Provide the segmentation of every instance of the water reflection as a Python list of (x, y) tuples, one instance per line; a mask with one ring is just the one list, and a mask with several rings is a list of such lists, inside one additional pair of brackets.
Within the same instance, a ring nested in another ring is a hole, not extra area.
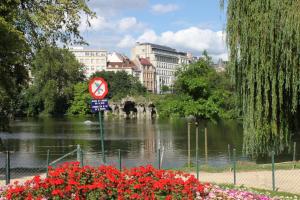
[[(45, 165), (47, 149), (50, 149), (52, 160), (76, 148), (76, 144), (80, 144), (85, 153), (85, 164), (99, 164), (101, 161), (100, 146), (101, 148), (99, 128), (97, 118), (67, 118), (55, 119), (51, 118), (37, 119), (26, 119), (14, 122), (12, 125), (12, 133), (0, 133), (3, 143), (11, 151), (16, 151), (12, 156), (13, 161), (13, 165), (28, 166), (34, 166)], [(138, 119), (133, 120), (115, 119), (105, 119), (105, 145), (107, 158), (109, 162), (116, 163), (118, 158), (118, 149), (122, 150), (123, 165), (129, 167), (138, 165), (149, 164), (157, 165), (157, 150), (159, 147), (164, 149), (163, 156), (163, 164), (164, 168), (184, 166), (187, 162), (187, 152), (188, 148), (187, 137), (187, 122), (183, 120), (169, 121), (171, 120), (160, 120)], [(237, 149), (237, 152), (242, 152), (242, 127), (237, 122), (231, 121), (217, 124), (209, 123), (200, 123), (199, 146), (200, 162), (205, 163), (204, 150), (204, 127), (208, 127), (208, 139), (209, 163), (213, 165), (221, 165), (229, 163), (227, 144)], [(191, 134), (191, 150), (192, 160), (194, 160), (195, 154), (195, 127), (192, 125)], [(87, 125), (83, 122), (89, 119), (92, 123)]]

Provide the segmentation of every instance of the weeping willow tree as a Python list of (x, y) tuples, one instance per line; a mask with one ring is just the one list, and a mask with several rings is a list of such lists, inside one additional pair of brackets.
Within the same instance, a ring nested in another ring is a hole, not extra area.
[(295, 131), (295, 125), (299, 119), (300, 65), (300, 0), (227, 0), (227, 40), (230, 52), (230, 68), (232, 72), (238, 94), (243, 117), (244, 139), (244, 149), (248, 154), (257, 155), (263, 153), (267, 153), (273, 150), (280, 152), (289, 146), (290, 140)]

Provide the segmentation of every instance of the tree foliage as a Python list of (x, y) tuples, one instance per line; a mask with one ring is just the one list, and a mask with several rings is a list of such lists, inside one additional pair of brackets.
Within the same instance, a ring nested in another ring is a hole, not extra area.
[[(108, 88), (109, 92), (106, 97), (106, 98), (118, 101), (127, 96), (144, 95), (146, 94), (146, 88), (133, 76), (128, 74), (124, 71), (113, 72), (109, 71), (100, 71), (102, 72), (97, 72), (92, 75), (90, 79), (97, 77), (101, 77), (105, 79), (108, 84)], [(71, 102), (71, 105), (68, 111), (68, 114), (73, 115), (83, 115), (90, 114), (90, 105), (91, 97), (88, 90), (88, 82), (83, 82), (75, 85), (74, 92), (74, 98)]]
[(177, 72), (176, 79), (174, 86), (176, 94), (167, 96), (159, 101), (157, 102), (160, 116), (186, 116), (193, 115), (199, 120), (204, 119), (217, 120), (221, 118), (229, 118), (234, 117), (234, 106), (235, 101), (228, 75), (225, 73), (218, 73), (212, 68), (210, 59), (202, 59), (197, 62), (184, 67)]
[(272, 150), (281, 151), (289, 145), (290, 139), (295, 130), (295, 126), (296, 116), (300, 109), (300, 53), (300, 15), (299, 10), (300, 6), (300, 2), (296, 0), (267, 0), (263, 1), (257, 0), (250, 1), (234, 0), (228, 0), (227, 23), (227, 29), (228, 43), (230, 50), (231, 69), (235, 82), (237, 92), (239, 97), (239, 101), (243, 111), (244, 145), (246, 152), (253, 154), (266, 153)]
[(72, 101), (71, 100), (71, 105), (69, 109), (68, 110), (68, 114), (71, 115), (86, 115), (91, 113), (90, 107), (91, 99), (92, 99), (89, 93), (88, 88), (88, 83), (86, 82), (79, 82), (81, 83), (77, 83), (74, 87), (74, 97)]
[(131, 75), (127, 74), (127, 72), (123, 71), (114, 72), (108, 71), (100, 71), (102, 72), (97, 72), (92, 75), (92, 79), (94, 77), (101, 77), (105, 79), (107, 81), (108, 85), (109, 92), (107, 96), (107, 98), (112, 98), (118, 100), (129, 95), (129, 96), (138, 95), (143, 95), (146, 93), (146, 89), (139, 81), (139, 80)]
[(75, 84), (83, 80), (84, 77), (81, 69), (82, 67), (80, 63), (76, 59), (74, 55), (66, 49), (62, 49), (54, 47), (46, 47), (37, 52), (37, 53), (33, 60), (32, 73), (34, 77), (33, 84), (28, 90), (26, 95), (28, 103), (28, 115), (36, 115), (42, 113), (46, 115), (53, 115), (64, 114), (69, 107), (70, 101), (73, 97), (73, 88)]
[(28, 68), (30, 68), (32, 56), (41, 48), (50, 44), (55, 46), (57, 43), (61, 44), (84, 43), (83, 39), (80, 35), (79, 26), (81, 22), (80, 17), (85, 15), (88, 17), (95, 15), (89, 9), (84, 0), (63, 0), (53, 1), (31, 0), (2, 0), (0, 4), (0, 91), (1, 95), (0, 100), (0, 128), (7, 127), (8, 121), (8, 117), (16, 114), (19, 102), (21, 91), (27, 86), (28, 74)]
[(88, 7), (85, 0), (62, 0), (54, 1), (32, 0), (2, 0), (0, 7), (0, 15), (5, 21), (13, 26), (15, 30), (20, 31), (26, 38), (26, 42), (36, 49), (38, 49), (48, 44), (54, 45), (58, 42), (65, 44), (76, 42), (83, 43), (83, 39), (80, 34), (79, 30), (81, 16), (85, 15), (87, 16), (94, 16), (94, 14)]

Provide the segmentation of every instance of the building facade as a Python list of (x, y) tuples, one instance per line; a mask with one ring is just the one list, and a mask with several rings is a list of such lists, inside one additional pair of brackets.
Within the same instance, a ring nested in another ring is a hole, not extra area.
[(79, 47), (77, 48), (73, 48), (69, 49), (75, 56), (78, 61), (82, 64), (84, 65), (84, 74), (87, 78), (91, 76), (93, 74), (98, 71), (106, 70), (107, 68), (107, 51), (103, 50), (89, 50)]
[(150, 61), (146, 58), (139, 58), (135, 60), (134, 61), (141, 72), (140, 81), (147, 89), (148, 92), (156, 93), (156, 70), (155, 68)]
[(140, 80), (141, 73), (140, 71), (134, 62), (130, 60), (127, 56), (114, 52), (109, 54), (108, 53), (107, 63), (107, 67), (106, 71), (114, 71), (112, 72), (124, 71), (128, 74), (138, 78)]
[(186, 53), (178, 52), (174, 49), (169, 47), (155, 44), (147, 43), (138, 43), (133, 47), (132, 52), (132, 58), (133, 60), (137, 59), (144, 58), (148, 59), (153, 66), (155, 67), (156, 71), (156, 93), (161, 93), (162, 86), (168, 86), (170, 89), (173, 85), (175, 78), (175, 73), (179, 67), (185, 64), (189, 64), (189, 59)]

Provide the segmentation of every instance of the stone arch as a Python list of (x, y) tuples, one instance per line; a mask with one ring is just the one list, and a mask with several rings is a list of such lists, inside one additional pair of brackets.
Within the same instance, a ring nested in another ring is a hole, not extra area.
[(125, 113), (127, 118), (131, 116), (130, 115), (134, 116), (132, 117), (136, 116), (138, 111), (136, 107), (136, 103), (133, 101), (125, 101), (124, 103), (123, 110)]

